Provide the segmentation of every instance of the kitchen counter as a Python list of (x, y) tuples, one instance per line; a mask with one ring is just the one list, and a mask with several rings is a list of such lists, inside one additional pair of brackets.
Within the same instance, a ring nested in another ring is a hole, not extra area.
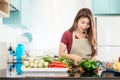
[[(49, 75), (53, 73), (48, 73), (44, 74), (47, 76), (40, 75), (38, 75), (42, 73), (37, 73), (32, 76), (25, 76), (25, 74), (24, 73), (20, 75), (8, 75), (5, 77), (6, 76), (1, 77), (1, 79), (10, 80), (11, 79), (12, 80), (14, 77), (14, 80), (22, 80), (20, 79), (29, 80), (34, 80), (32, 79), (37, 80), (64, 80), (62, 79), (67, 80), (80, 80), (78, 79), (83, 80), (89, 80), (87, 79), (92, 80), (101, 80), (99, 79), (104, 80), (120, 80), (120, 73), (116, 73), (107, 71), (103, 71), (102, 70), (101, 75), (92, 74), (84, 73), (84, 75), (80, 76), (80, 74), (81, 73), (77, 72), (70, 75), (69, 73), (69, 76), (58, 76), (58, 74), (60, 75), (64, 73), (56, 73), (54, 75), (50, 76)], [(1, 70), (0, 71), (1, 74), (1, 71), (3, 72), (7, 72), (5, 70)], [(35, 75), (37, 76), (34, 76)]]
[[(120, 80), (120, 73), (118, 73), (110, 71), (105, 71), (101, 70), (96, 73), (92, 72), (88, 72), (80, 73), (79, 71), (71, 72), (62, 72), (58, 73), (60, 72), (55, 73), (55, 72), (53, 73), (49, 72), (45, 73), (45, 72), (40, 73), (42, 72), (36, 73), (31, 73), (33, 72), (29, 73), (23, 73), (20, 75), (14, 74), (16, 73), (12, 74), (14, 73), (10, 74), (8, 71), (6, 77), (5, 75), (1, 76), (0, 77), (2, 79), (6, 80), (10, 80), (10, 79), (12, 80), (14, 77), (14, 80), (22, 80), (20, 79), (29, 80), (34, 80), (32, 79), (37, 80), (89, 80), (87, 79), (92, 80), (101, 80), (99, 79), (104, 80)], [(0, 72), (1, 74), (6, 72), (6, 70), (0, 70)]]
[(9, 68), (10, 64), (21, 64), (21, 62), (17, 63), (19, 62), (9, 62), (7, 63), (7, 67), (6, 71), (4, 68), (4, 70), (0, 70), (0, 78), (6, 80), (10, 80), (10, 79), (12, 80), (14, 77), (14, 80), (22, 80), (20, 79), (29, 80), (34, 80), (32, 79), (37, 80), (89, 80), (87, 79), (92, 80), (120, 80), (120, 73), (115, 72), (111, 71), (106, 71), (102, 69), (97, 71), (98, 72), (80, 72), (77, 68), (73, 68), (73, 69), (72, 71), (64, 72), (38, 72), (40, 71), (36, 72), (23, 72), (22, 74), (18, 75), (16, 72), (15, 66), (10, 73)]

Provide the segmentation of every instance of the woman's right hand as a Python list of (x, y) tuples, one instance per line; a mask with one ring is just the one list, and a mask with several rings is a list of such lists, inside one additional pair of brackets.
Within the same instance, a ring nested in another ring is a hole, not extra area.
[(81, 61), (83, 58), (77, 55), (71, 54), (72, 58), (73, 61), (74, 59), (75, 65), (78, 65), (78, 61)]

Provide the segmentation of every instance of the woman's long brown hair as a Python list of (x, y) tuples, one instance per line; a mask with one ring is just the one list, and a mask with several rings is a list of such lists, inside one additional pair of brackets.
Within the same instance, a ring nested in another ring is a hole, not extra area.
[(89, 42), (92, 47), (91, 48), (92, 52), (91, 56), (93, 57), (96, 53), (97, 52), (97, 48), (96, 44), (97, 46), (96, 39), (96, 30), (95, 32), (96, 29), (95, 28), (93, 16), (91, 10), (87, 8), (83, 8), (79, 10), (75, 18), (72, 26), (72, 27), (68, 30), (72, 32), (77, 29), (78, 25), (77, 27), (77, 23), (80, 18), (85, 18), (83, 17), (88, 18), (89, 18), (90, 22), (90, 26), (87, 31), (88, 39)]

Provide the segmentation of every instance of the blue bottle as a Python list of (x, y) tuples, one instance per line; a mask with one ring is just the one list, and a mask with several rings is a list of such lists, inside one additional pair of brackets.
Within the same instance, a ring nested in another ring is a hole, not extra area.
[(25, 49), (23, 44), (18, 44), (16, 50), (16, 57), (17, 59), (21, 59), (21, 58), (25, 53)]
[(16, 71), (18, 75), (22, 73), (21, 66), (22, 68), (22, 63), (21, 58), (25, 53), (25, 49), (23, 44), (18, 44), (16, 50)]

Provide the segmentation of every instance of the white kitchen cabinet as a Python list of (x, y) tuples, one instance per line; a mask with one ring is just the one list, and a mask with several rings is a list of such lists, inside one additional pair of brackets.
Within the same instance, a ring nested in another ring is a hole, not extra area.
[(9, 4), (8, 0), (0, 0), (0, 17), (9, 17), (10, 8), (10, 4)]
[(96, 18), (97, 28), (97, 39), (98, 45), (107, 46), (120, 46), (120, 36), (119, 38), (120, 32), (120, 22), (119, 24), (120, 20), (120, 17), (118, 16), (101, 16)]
[(97, 34), (97, 38), (98, 52), (98, 59), (102, 61), (103, 60), (105, 61), (118, 60), (118, 57), (120, 57), (120, 36), (119, 38), (120, 32), (120, 25), (119, 20), (120, 22), (120, 17), (118, 16), (97, 16), (96, 19)]

